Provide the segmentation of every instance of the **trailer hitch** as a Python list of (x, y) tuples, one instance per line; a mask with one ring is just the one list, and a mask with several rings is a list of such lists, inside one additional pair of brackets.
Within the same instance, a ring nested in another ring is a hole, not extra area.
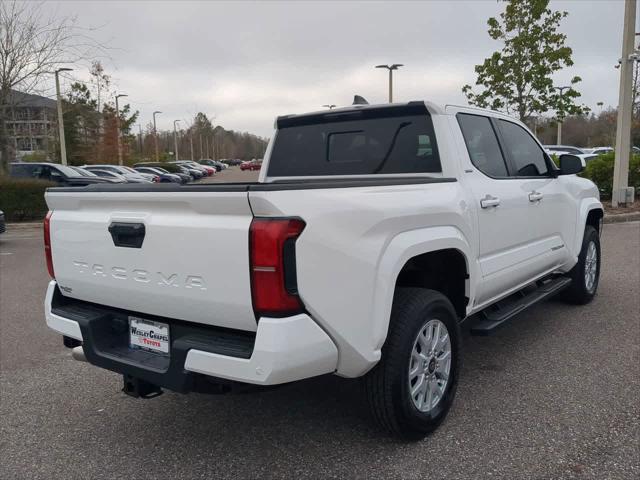
[(122, 391), (126, 394), (135, 398), (150, 399), (160, 396), (164, 391), (158, 386), (145, 381), (127, 374), (123, 374), (123, 386)]

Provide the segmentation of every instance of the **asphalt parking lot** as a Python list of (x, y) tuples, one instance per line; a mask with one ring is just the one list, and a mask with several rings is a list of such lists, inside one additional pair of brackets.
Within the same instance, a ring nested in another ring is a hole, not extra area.
[[(465, 362), (455, 404), (447, 420), (435, 434), (420, 443), (405, 444), (386, 437), (371, 424), (356, 381), (327, 376), (252, 395), (217, 396), (166, 394), (152, 400), (131, 399), (120, 392), (120, 376), (71, 359), (59, 336), (45, 327), (42, 305), (47, 277), (40, 229), (22, 227), (0, 236), (0, 479), (236, 478), (456, 478), (554, 479), (565, 478), (632, 479), (640, 476), (640, 223), (606, 225), (603, 237), (603, 268), (599, 294), (591, 305), (576, 308), (553, 300), (530, 309), (492, 337), (466, 337)], [(252, 172), (231, 172), (236, 182), (256, 175)]]

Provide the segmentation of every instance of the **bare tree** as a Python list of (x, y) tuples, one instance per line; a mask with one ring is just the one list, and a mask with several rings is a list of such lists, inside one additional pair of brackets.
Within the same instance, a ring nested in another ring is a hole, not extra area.
[(62, 64), (70, 64), (86, 59), (99, 52), (104, 52), (104, 48), (89, 37), (90, 29), (81, 28), (77, 23), (76, 17), (70, 16), (61, 17), (56, 14), (47, 15), (41, 3), (22, 2), (1, 0), (0, 5), (0, 173), (6, 172), (10, 158), (7, 123), (11, 109), (12, 90), (16, 89), (25, 93), (36, 93), (45, 79), (49, 80), (54, 71)]

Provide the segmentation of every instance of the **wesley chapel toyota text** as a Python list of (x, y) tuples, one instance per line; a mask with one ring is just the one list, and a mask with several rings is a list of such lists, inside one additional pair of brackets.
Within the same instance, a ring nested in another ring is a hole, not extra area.
[[(460, 331), (463, 322), (476, 334), (488, 334), (529, 306), (556, 294), (575, 304), (587, 304), (598, 288), (603, 209), (594, 183), (577, 176), (583, 165), (575, 155), (561, 155), (558, 169), (525, 125), (498, 112), (418, 101), (401, 104), (365, 105), (279, 118), (256, 183), (183, 185), (103, 184), (79, 188), (51, 188), (45, 196), (50, 210), (45, 223), (45, 250), (51, 278), (45, 301), (47, 325), (63, 335), (75, 358), (124, 375), (124, 392), (139, 397), (157, 396), (163, 388), (178, 391), (227, 391), (237, 386), (281, 384), (324, 374), (363, 379), (373, 416), (385, 430), (410, 440), (424, 437), (444, 419), (454, 399), (462, 351)], [(181, 256), (165, 254), (177, 246), (183, 247)], [(208, 254), (214, 245), (222, 254)]]

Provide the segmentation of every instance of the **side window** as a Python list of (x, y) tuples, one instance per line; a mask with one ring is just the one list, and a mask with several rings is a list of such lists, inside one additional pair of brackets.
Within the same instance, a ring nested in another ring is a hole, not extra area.
[(35, 178), (40, 178), (42, 177), (45, 170), (44, 170), (43, 166), (37, 165), (38, 166), (34, 166), (30, 171), (31, 171), (31, 176)]
[(498, 120), (502, 134), (504, 144), (505, 148), (513, 163), (516, 176), (543, 176), (548, 175), (549, 171), (544, 152), (527, 131), (517, 124), (503, 120)]
[(38, 173), (34, 173), (34, 176), (36, 176), (39, 178), (45, 179), (49, 180), (51, 176), (51, 168), (47, 166), (42, 166), (36, 169), (36, 171)]
[(487, 175), (491, 177), (507, 177), (508, 175), (506, 164), (503, 156), (494, 130), (488, 117), (468, 114), (458, 114), (457, 117), (468, 151), (471, 160), (474, 166)]
[(55, 168), (51, 168), (49, 173), (51, 180), (58, 181), (62, 181), (63, 177), (61, 173)]
[(20, 164), (12, 164), (11, 167), (11, 175), (15, 177), (27, 177), (31, 176), (31, 173), (28, 167), (30, 167), (31, 166)]

